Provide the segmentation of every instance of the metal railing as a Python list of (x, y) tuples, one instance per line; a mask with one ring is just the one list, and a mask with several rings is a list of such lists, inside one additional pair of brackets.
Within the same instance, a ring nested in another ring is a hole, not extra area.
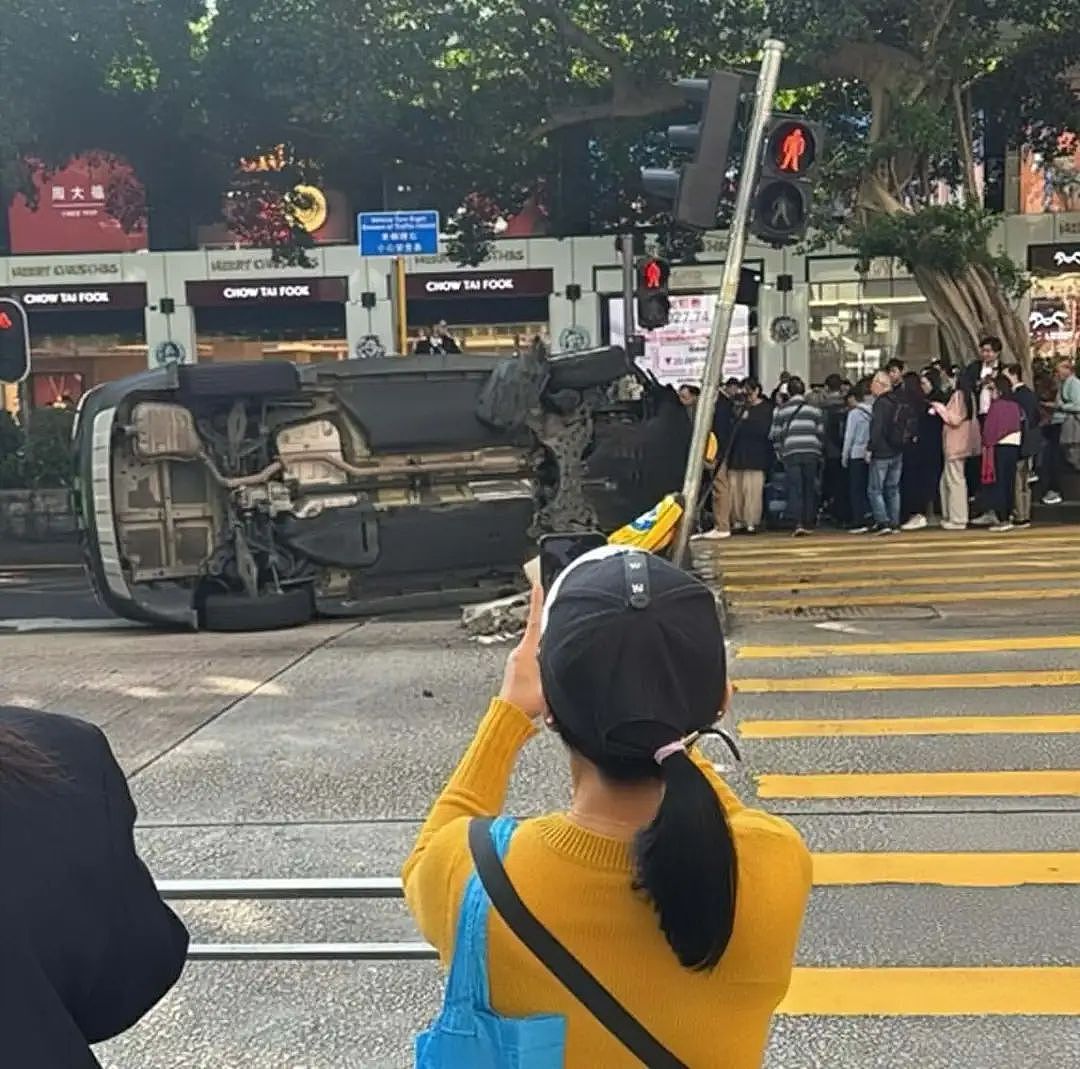
[[(402, 899), (403, 893), (402, 882), (395, 878), (362, 878), (340, 879), (313, 878), (309, 879), (257, 879), (161, 880), (156, 884), (165, 901), (265, 901)], [(191, 944), (188, 955), (190, 961), (403, 961), (434, 960), (438, 955), (430, 945), (420, 942), (386, 942), (382, 943), (279, 943)]]

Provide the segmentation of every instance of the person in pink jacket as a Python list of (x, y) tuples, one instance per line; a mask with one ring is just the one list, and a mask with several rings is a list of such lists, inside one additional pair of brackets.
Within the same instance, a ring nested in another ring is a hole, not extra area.
[(981, 453), (981, 439), (979, 426), (975, 418), (975, 406), (970, 390), (961, 382), (946, 403), (935, 401), (930, 405), (943, 421), (943, 439), (944, 467), (939, 486), (943, 515), (942, 528), (946, 530), (962, 530), (967, 528), (969, 520), (968, 491), (965, 475), (965, 465), (968, 458)]

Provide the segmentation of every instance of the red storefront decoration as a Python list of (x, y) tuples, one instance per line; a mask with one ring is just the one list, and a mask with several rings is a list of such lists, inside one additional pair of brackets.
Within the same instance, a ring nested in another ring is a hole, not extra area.
[(34, 408), (70, 408), (76, 404), (84, 392), (84, 376), (78, 373), (68, 372), (59, 373), (47, 372), (31, 374), (31, 382), (32, 404)]
[(72, 159), (61, 169), (50, 172), (41, 164), (34, 165), (33, 180), (37, 193), (37, 209), (32, 208), (24, 194), (16, 194), (8, 210), (12, 253), (122, 252), (146, 250), (147, 246), (145, 192), (130, 166), (121, 158), (101, 153), (87, 153)]

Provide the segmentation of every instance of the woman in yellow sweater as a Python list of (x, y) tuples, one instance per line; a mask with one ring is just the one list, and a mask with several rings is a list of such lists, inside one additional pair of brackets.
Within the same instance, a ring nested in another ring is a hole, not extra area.
[(475, 871), (468, 830), (473, 819), (500, 813), (517, 753), (543, 722), (561, 736), (569, 751), (573, 795), (569, 810), (522, 821), (511, 834), (504, 871), (527, 908), (672, 1057), (643, 1062), (600, 1022), (516, 936), (493, 908), (486, 916), (486, 961), (492, 1009), (507, 1019), (556, 1014), (564, 1018), (566, 1069), (596, 1069), (679, 1064), (695, 1069), (759, 1069), (772, 1015), (787, 989), (811, 880), (810, 856), (797, 832), (783, 820), (744, 806), (692, 743), (713, 725), (730, 700), (723, 640), (712, 594), (697, 580), (653, 555), (608, 547), (580, 557), (556, 580), (545, 607), (535, 591), (527, 635), (509, 659), (502, 688), (420, 833), (403, 873), (408, 907), (446, 965), (453, 959), (461, 905)]

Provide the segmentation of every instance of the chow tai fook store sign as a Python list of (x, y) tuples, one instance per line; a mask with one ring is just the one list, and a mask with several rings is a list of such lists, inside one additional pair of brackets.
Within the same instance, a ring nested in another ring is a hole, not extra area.
[(553, 288), (553, 271), (549, 269), (528, 269), (517, 271), (497, 271), (419, 274), (409, 275), (406, 280), (406, 297), (413, 300), (430, 299), (467, 299), (481, 297), (527, 297), (550, 296)]
[(139, 283), (119, 283), (119, 284), (41, 287), (30, 288), (12, 287), (4, 290), (3, 295), (13, 297), (20, 301), (29, 313), (94, 310), (143, 310), (147, 304), (146, 285)]
[(290, 278), (263, 280), (251, 280), (188, 282), (186, 288), (188, 304), (194, 307), (234, 307), (323, 303), (345, 303), (348, 296), (347, 278)]

